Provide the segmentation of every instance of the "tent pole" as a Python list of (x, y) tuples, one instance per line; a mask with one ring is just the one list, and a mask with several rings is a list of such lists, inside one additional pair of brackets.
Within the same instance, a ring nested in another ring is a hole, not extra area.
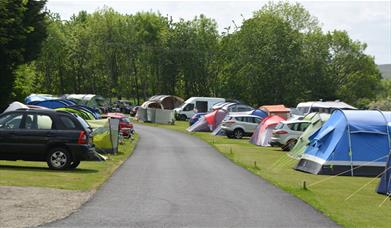
[(386, 178), (385, 179), (387, 183), (387, 187), (388, 186), (391, 179), (390, 177), (387, 177), (388, 172), (386, 172), (387, 168), (387, 164), (389, 163), (388, 161), (390, 160), (391, 152), (391, 144), (390, 133), (388, 125), (388, 123), (387, 119), (385, 115), (381, 110), (377, 109), (377, 111), (379, 111), (382, 115), (385, 121), (387, 131), (389, 151), (389, 155), (386, 163), (385, 169), (385, 173), (382, 175), (385, 175)]
[(354, 176), (353, 167), (353, 157), (352, 159), (353, 155), (352, 146), (351, 137), (351, 133), (350, 128), (349, 121), (344, 112), (342, 111), (344, 110), (339, 109), (342, 113), (346, 120), (347, 126), (349, 146), (349, 154), (351, 162), (351, 176)]

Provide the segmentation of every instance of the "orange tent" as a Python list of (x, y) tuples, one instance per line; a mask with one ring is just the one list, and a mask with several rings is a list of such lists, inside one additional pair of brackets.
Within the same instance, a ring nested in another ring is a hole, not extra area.
[(260, 107), (259, 108), (259, 109), (267, 112), (269, 116), (277, 115), (282, 117), (286, 119), (288, 118), (290, 111), (290, 110), (283, 105), (264, 105)]

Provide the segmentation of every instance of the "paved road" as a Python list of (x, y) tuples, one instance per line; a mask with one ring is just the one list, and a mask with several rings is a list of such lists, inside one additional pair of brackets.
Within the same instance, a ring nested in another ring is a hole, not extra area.
[(140, 135), (140, 141), (134, 153), (113, 176), (96, 194), (92, 200), (84, 205), (78, 212), (63, 220), (49, 225), (53, 227), (332, 227), (336, 225), (323, 215), (306, 204), (262, 180), (262, 179), (235, 165), (207, 144), (192, 136), (158, 128), (137, 125), (137, 129)]

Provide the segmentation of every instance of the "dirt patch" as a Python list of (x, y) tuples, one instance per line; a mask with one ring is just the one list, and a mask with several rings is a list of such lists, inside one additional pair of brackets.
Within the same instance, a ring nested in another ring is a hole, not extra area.
[(28, 187), (6, 187), (2, 186), (0, 189), (0, 227), (29, 227), (36, 226), (63, 218), (75, 211), (92, 196), (95, 191), (84, 191), (66, 190), (46, 188)]

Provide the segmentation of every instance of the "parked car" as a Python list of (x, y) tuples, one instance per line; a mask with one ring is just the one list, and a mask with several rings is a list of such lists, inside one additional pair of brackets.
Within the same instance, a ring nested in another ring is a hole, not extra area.
[(191, 126), (195, 123), (207, 113), (203, 112), (201, 113), (197, 113), (192, 116), (189, 120), (189, 126)]
[(127, 100), (118, 100), (114, 102), (113, 107), (114, 108), (116, 109), (112, 109), (122, 113), (129, 114), (130, 114), (133, 108), (133, 106), (131, 102)]
[(254, 110), (252, 107), (244, 104), (230, 103), (226, 105), (221, 108), (226, 111), (231, 113), (234, 112), (250, 112)]
[(140, 107), (141, 106), (134, 106), (130, 112), (131, 117), (132, 116), (135, 116), (137, 112)]
[(129, 117), (121, 113), (108, 113), (104, 115), (103, 114), (102, 118), (108, 118), (108, 117), (112, 118), (119, 119), (119, 129), (121, 133), (124, 137), (128, 137), (132, 136), (134, 132), (134, 128), (133, 124), (130, 120)]
[(50, 169), (75, 169), (80, 163), (80, 161), (101, 160), (99, 155), (96, 152), (92, 140), (92, 131), (87, 123), (80, 117), (65, 111), (58, 111), (49, 109), (45, 110), (20, 109), (18, 110), (4, 113), (0, 115), (0, 159), (5, 160), (46, 161)]
[(297, 140), (310, 124), (312, 122), (305, 120), (292, 120), (288, 121), (282, 121), (277, 125), (273, 131), (271, 140), (270, 144), (274, 146), (280, 146), (284, 151), (288, 151), (292, 149), (297, 142)]
[(236, 114), (229, 114), (222, 122), (221, 129), (225, 132), (228, 138), (234, 138), (239, 139), (243, 137), (244, 136), (251, 136), (262, 119), (258, 116), (252, 115), (243, 114), (245, 115), (240, 114), (234, 115)]
[(213, 106), (217, 103), (221, 102), (225, 102), (225, 98), (207, 97), (191, 97), (183, 103), (183, 105), (178, 108), (175, 108), (175, 114), (177, 119), (180, 120), (185, 120), (191, 118), (195, 113), (200, 112), (207, 112), (211, 111)]

